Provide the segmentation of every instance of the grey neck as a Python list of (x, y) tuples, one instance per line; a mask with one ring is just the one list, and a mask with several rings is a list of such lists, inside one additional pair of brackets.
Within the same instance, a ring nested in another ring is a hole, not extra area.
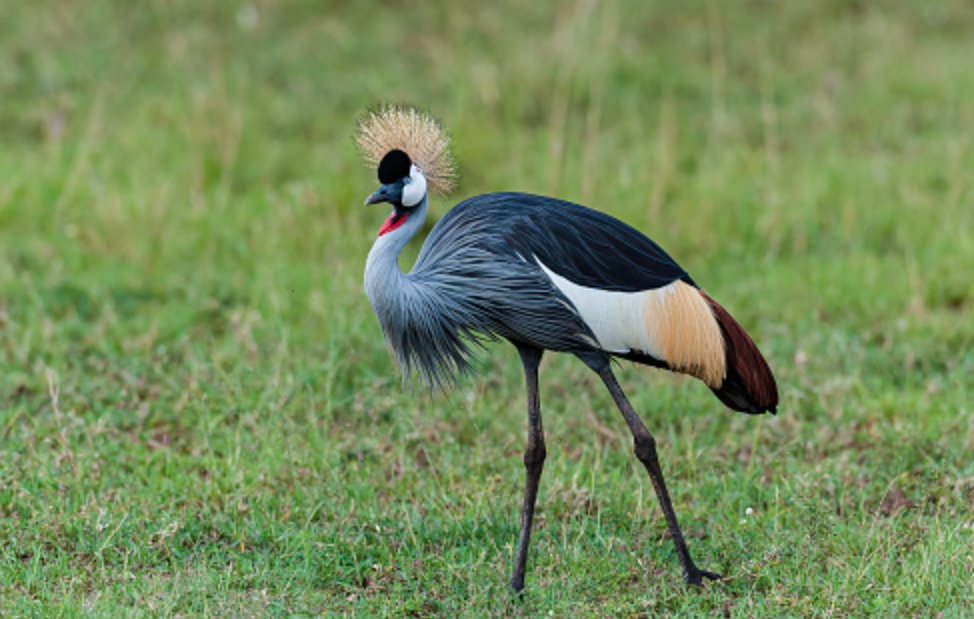
[(395, 229), (378, 237), (368, 256), (365, 273), (365, 288), (370, 301), (381, 324), (386, 325), (387, 313), (393, 309), (389, 305), (394, 305), (397, 299), (401, 298), (402, 287), (407, 285), (408, 276), (403, 274), (398, 263), (399, 254), (406, 244), (420, 229), (425, 219), (428, 208), (428, 196), (424, 196), (420, 203), (410, 211), (405, 222)]

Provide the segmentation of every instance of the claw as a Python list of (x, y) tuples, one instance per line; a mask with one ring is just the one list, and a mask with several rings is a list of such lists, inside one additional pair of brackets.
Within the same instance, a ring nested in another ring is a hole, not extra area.
[(685, 574), (685, 579), (688, 585), (695, 586), (702, 586), (704, 577), (705, 578), (712, 581), (719, 581), (723, 579), (721, 575), (714, 572), (707, 571), (705, 570), (695, 569), (690, 573)]

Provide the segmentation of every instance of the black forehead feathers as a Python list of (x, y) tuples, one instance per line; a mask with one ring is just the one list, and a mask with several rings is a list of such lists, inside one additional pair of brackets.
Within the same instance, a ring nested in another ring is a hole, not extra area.
[(388, 152), (382, 159), (378, 167), (378, 177), (380, 182), (384, 184), (392, 183), (410, 174), (411, 161), (409, 156), (403, 150), (395, 149)]

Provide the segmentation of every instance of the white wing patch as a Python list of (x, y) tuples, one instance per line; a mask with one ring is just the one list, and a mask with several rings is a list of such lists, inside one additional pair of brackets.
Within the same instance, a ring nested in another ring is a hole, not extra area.
[(541, 262), (537, 262), (554, 284), (574, 305), (604, 351), (619, 354), (638, 352), (666, 362), (672, 369), (693, 375), (715, 388), (722, 383), (726, 374), (726, 358), (723, 339), (718, 322), (707, 302), (698, 290), (680, 280), (657, 289), (632, 292), (607, 291), (579, 285), (557, 274)]
[(537, 262), (559, 290), (572, 301), (582, 318), (596, 337), (601, 348), (608, 352), (624, 354), (634, 350), (649, 354), (659, 359), (665, 360), (655, 334), (647, 326), (644, 316), (644, 308), (646, 292), (629, 292), (607, 291), (578, 285), (559, 275), (539, 261)]

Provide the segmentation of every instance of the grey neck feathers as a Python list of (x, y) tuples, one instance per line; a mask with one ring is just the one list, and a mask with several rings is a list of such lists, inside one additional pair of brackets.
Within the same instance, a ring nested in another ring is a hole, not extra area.
[(395, 300), (407, 277), (401, 271), (398, 260), (400, 253), (407, 243), (420, 229), (425, 219), (428, 208), (428, 199), (424, 196), (420, 203), (410, 212), (405, 222), (395, 229), (377, 238), (368, 256), (365, 273), (365, 289), (381, 323), (380, 307)]
[[(418, 322), (422, 322), (431, 315), (430, 306), (435, 292), (415, 278), (403, 273), (399, 265), (400, 252), (421, 227), (426, 217), (428, 206), (428, 197), (424, 196), (420, 203), (410, 212), (405, 222), (395, 229), (379, 237), (375, 242), (368, 256), (365, 273), (365, 290), (381, 326), (386, 340), (395, 354), (406, 381), (411, 373), (413, 363), (407, 351), (413, 347), (409, 344)], [(425, 382), (440, 382), (427, 375), (423, 377)]]

